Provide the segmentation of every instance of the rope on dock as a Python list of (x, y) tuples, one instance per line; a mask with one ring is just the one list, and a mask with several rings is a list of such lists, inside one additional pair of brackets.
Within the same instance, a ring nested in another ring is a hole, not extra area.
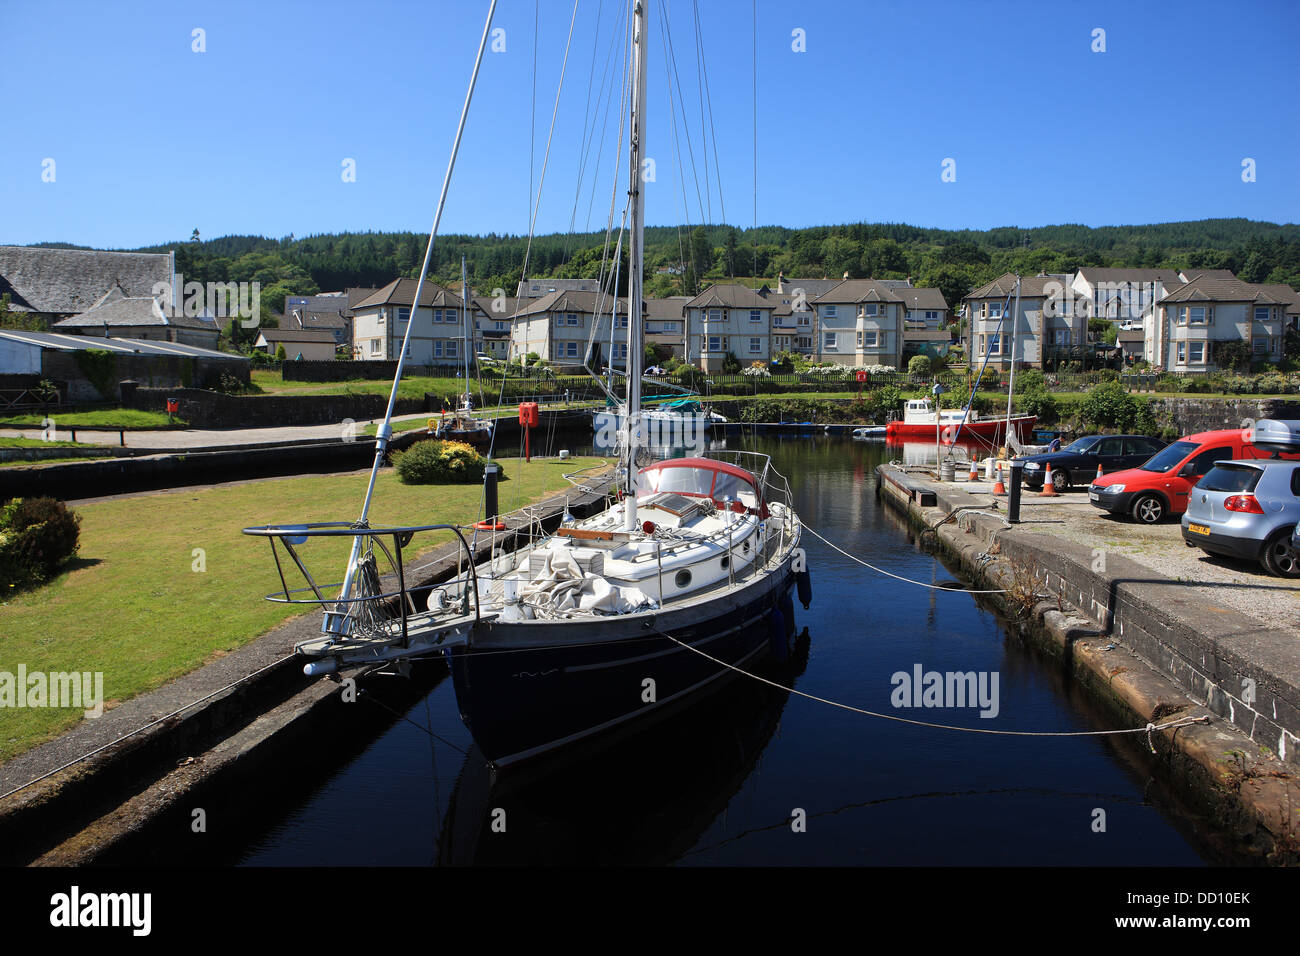
[(1143, 727), (1096, 731), (1021, 731), (948, 725), (902, 717), (897, 715), (871, 711), (803, 692), (768, 679), (721, 660), (657, 628), (652, 628), (660, 635), (716, 664), (742, 675), (780, 690), (821, 703), (859, 714), (927, 728), (1001, 736), (1034, 737), (1087, 737), (1147, 733), (1149, 747), (1155, 752), (1151, 736), (1155, 731), (1198, 723), (1208, 724), (1211, 720), (1208, 716), (1180, 718), (1160, 724), (1149, 722)]
[(68, 762), (57, 768), (39, 776), (0, 796), (1, 801), (39, 782), (112, 747), (133, 736), (174, 717), (193, 707), (210, 699), (270, 669), (278, 666), (292, 659), (292, 654), (271, 663), (196, 700), (191, 702), (164, 716), (156, 719), (110, 742)]
[(1007, 593), (1007, 589), (982, 589), (952, 588), (915, 580), (898, 575), (873, 565), (852, 554), (830, 541), (806, 524), (802, 524), (802, 528), (842, 555), (878, 573), (897, 580), (924, 588), (943, 592), (973, 594), (1002, 594)]

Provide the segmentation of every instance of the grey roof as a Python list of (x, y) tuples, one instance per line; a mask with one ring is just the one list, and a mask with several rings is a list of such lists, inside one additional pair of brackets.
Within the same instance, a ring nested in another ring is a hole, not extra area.
[[(303, 310), (299, 307), (290, 307), (289, 312), (279, 318), (281, 328), (292, 329), (304, 328), (329, 329), (344, 329), (347, 325), (347, 321), (340, 312), (332, 311), (323, 311)], [(294, 315), (295, 310), (298, 314)]]
[(910, 310), (921, 310), (947, 311), (949, 306), (940, 289), (932, 288), (903, 287), (894, 289), (895, 293), (906, 305)]
[(0, 339), (37, 346), (49, 350), (69, 352), (96, 349), (122, 354), (131, 354), (185, 356), (248, 362), (248, 357), (178, 343), (114, 337), (106, 337), (0, 330)]
[(1117, 334), (1117, 341), (1121, 343), (1130, 342), (1140, 342), (1144, 341), (1144, 331), (1140, 329), (1133, 329), (1129, 330), (1119, 330)]
[(171, 255), (7, 246), (0, 246), (0, 292), (11, 293), (11, 309), (56, 314), (77, 314), (91, 308), (110, 290), (116, 286), (128, 297), (152, 296), (155, 283), (169, 283), (173, 280)]
[(357, 304), (372, 295), (377, 289), (369, 287), (353, 287), (346, 289), (346, 295), (347, 302), (346, 311), (350, 312)]
[(625, 297), (617, 297), (590, 291), (578, 291), (558, 290), (534, 299), (525, 298), (520, 301), (528, 303), (517, 311), (514, 315), (521, 316), (535, 315), (550, 312), (578, 312), (594, 314), (599, 307), (602, 314), (607, 314), (616, 308), (619, 314), (625, 313), (627, 308)]
[(811, 299), (824, 293), (838, 285), (843, 280), (824, 278), (819, 279), (803, 278), (786, 278), (783, 274), (778, 276), (778, 280), (772, 287), (781, 295), (792, 295), (795, 289), (802, 289), (807, 298)]
[(916, 330), (904, 330), (903, 336), (905, 341), (952, 341), (952, 335), (948, 330), (940, 329), (920, 329)]
[(104, 302), (83, 313), (52, 323), (52, 329), (90, 328), (127, 330), (131, 328), (152, 327), (172, 327), (198, 329), (215, 333), (219, 331), (216, 321), (210, 318), (187, 316), (183, 312), (168, 316), (153, 297), (120, 297), (104, 296)]
[(910, 279), (879, 279), (875, 281), (894, 291), (913, 288)]
[(743, 285), (731, 283), (713, 285), (685, 303), (685, 308), (704, 308), (719, 306), (724, 308), (767, 309), (773, 308), (776, 302), (763, 297), (757, 292)]
[(516, 298), (538, 298), (553, 292), (564, 291), (587, 292), (599, 292), (600, 285), (599, 280), (594, 278), (584, 279), (534, 278), (518, 282)]
[(503, 308), (499, 311), (494, 308), (496, 297), (484, 295), (471, 296), (471, 303), (489, 319), (496, 321), (508, 320), (521, 306), (530, 300), (517, 297), (501, 297)]
[(816, 302), (823, 304), (881, 302), (903, 302), (900, 294), (874, 279), (848, 279), (837, 283), (834, 288), (816, 298)]
[(1276, 298), (1288, 303), (1286, 310), (1288, 314), (1300, 313), (1300, 293), (1287, 284), (1261, 284), (1263, 289)]
[(1078, 270), (1078, 275), (1093, 284), (1101, 282), (1114, 283), (1152, 283), (1158, 281), (1164, 283), (1176, 282), (1182, 283), (1178, 269), (1109, 268), (1083, 267)]
[[(418, 281), (412, 278), (401, 278), (392, 281), (359, 301), (352, 306), (353, 311), (388, 305), (412, 306)], [(420, 307), (461, 307), (463, 303), (459, 296), (427, 280), (421, 292)]]
[(1160, 303), (1209, 301), (1228, 302), (1256, 302), (1266, 304), (1289, 305), (1288, 300), (1260, 285), (1245, 282), (1234, 277), (1224, 278), (1199, 275), (1191, 281), (1160, 299)]
[[(1055, 274), (1045, 274), (1041, 275), (1021, 277), (1021, 298), (1043, 298), (1047, 296), (1046, 285), (1050, 283), (1060, 284), (1063, 290), (1069, 286), (1069, 277)], [(967, 295), (964, 299), (1002, 298), (1015, 293), (1016, 281), (1015, 275), (1008, 272)]]
[(1230, 270), (1224, 269), (1186, 269), (1180, 271), (1180, 275), (1185, 276), (1187, 281), (1189, 282), (1199, 276), (1217, 279), (1237, 279), (1236, 275)]
[(671, 296), (660, 298), (645, 298), (645, 317), (651, 320), (682, 319), (684, 306), (691, 298), (687, 296)]

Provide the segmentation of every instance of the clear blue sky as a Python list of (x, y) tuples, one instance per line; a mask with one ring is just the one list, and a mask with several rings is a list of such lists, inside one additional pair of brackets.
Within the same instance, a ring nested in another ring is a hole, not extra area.
[[(784, 2), (757, 0), (758, 223), (792, 226), (892, 220), (951, 229), (1078, 222), (1102, 225), (1238, 216), (1278, 222), (1300, 221), (1300, 4), (1287, 0), (1234, 2)], [(58, 240), (115, 249), (231, 233), (279, 236), (364, 230), (428, 232), (487, 2), (221, 0), (213, 3), (0, 0), (6, 143), (0, 154), (0, 244)], [(505, 53), (487, 53), (442, 231), (520, 233), (527, 231), (534, 4), (531, 0), (500, 0), (495, 25), (505, 29)], [(719, 196), (709, 149), (711, 219), (748, 227), (754, 220), (751, 0), (702, 0), (699, 4), (723, 189)], [(603, 227), (612, 172), (576, 188), (589, 84), (598, 86), (622, 0), (581, 0), (537, 231), (567, 231), (576, 202), (578, 229)], [(658, 167), (647, 205), (651, 225), (700, 220), (695, 183), (705, 192), (692, 3), (674, 0), (667, 6), (698, 169), (685, 168), (686, 213), (673, 149), (659, 25), (652, 19), (648, 151)], [(535, 168), (540, 168), (572, 7), (570, 0), (539, 0)], [(614, 102), (602, 166), (609, 166), (618, 102)], [(1257, 161), (1257, 182), (1240, 179), (1245, 156)], [(939, 178), (944, 158), (956, 160), (956, 183)], [(206, 53), (191, 52), (195, 27), (206, 32)], [(356, 183), (341, 181), (345, 158), (356, 160)], [(1097, 27), (1105, 29), (1106, 53), (1091, 52)], [(791, 50), (795, 29), (805, 31), (806, 53)], [(55, 160), (55, 183), (41, 181), (46, 158)]]

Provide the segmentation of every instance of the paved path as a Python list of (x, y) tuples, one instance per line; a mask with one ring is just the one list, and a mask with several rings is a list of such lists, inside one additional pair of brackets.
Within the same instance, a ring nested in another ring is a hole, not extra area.
[[(159, 450), (206, 448), (265, 444), (269, 445), (306, 440), (332, 440), (344, 437), (343, 425), (338, 422), (324, 425), (229, 429), (139, 430), (125, 432), (126, 447)], [(119, 431), (77, 427), (78, 444), (119, 446)], [(42, 438), (41, 428), (20, 428), (16, 429), (0, 429), (0, 437)], [(364, 437), (367, 424), (378, 423), (382, 418), (355, 422), (352, 433), (358, 437)], [(426, 412), (393, 417), (395, 422), (416, 419), (425, 420), (431, 416)], [(69, 429), (59, 428), (58, 440), (69, 440), (71, 436)]]

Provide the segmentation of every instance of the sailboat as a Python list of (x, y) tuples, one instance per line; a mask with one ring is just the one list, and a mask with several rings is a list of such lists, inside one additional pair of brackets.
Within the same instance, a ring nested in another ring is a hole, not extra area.
[(462, 315), (465, 338), (463, 349), (465, 391), (458, 396), (458, 404), (452, 416), (441, 421), (435, 431), (435, 438), (462, 442), (477, 448), (484, 448), (491, 445), (493, 434), (494, 420), (475, 415), (470, 384), (470, 359), (473, 342), (472, 330), (473, 314), (466, 277), (466, 262), (462, 256), (461, 283)]
[[(295, 646), (308, 675), (332, 675), (350, 668), (386, 667), (417, 658), (442, 656), (449, 663), (462, 720), (495, 772), (655, 719), (722, 685), (770, 654), (785, 655), (794, 628), (793, 589), (807, 608), (811, 595), (800, 525), (788, 483), (765, 454), (732, 451), (669, 459), (638, 467), (642, 423), (644, 220), (642, 161), (646, 146), (647, 0), (630, 0), (628, 207), (630, 265), (628, 286), (629, 364), (621, 416), (620, 494), (606, 508), (583, 520), (567, 520), (551, 534), (535, 530), (518, 550), (477, 561), (463, 529), (444, 524), (391, 527), (369, 523), (373, 487), (391, 434), (391, 414), (404, 363), (399, 361), (385, 422), (377, 430), (376, 458), (360, 516), (354, 521), (247, 528), (245, 533), (269, 538), (283, 588), (269, 599), (320, 605), (324, 611), (321, 634)], [(452, 579), (414, 590), (407, 578), (406, 551), (418, 535), (450, 530), (462, 557), (460, 570)], [(353, 542), (341, 585), (317, 585), (297, 549), (319, 537), (348, 537)], [(419, 280), (423, 285), (474, 85), (472, 77)], [(306, 588), (289, 588), (280, 551), (307, 577)], [(478, 54), (480, 64), (493, 16), (490, 8)]]

